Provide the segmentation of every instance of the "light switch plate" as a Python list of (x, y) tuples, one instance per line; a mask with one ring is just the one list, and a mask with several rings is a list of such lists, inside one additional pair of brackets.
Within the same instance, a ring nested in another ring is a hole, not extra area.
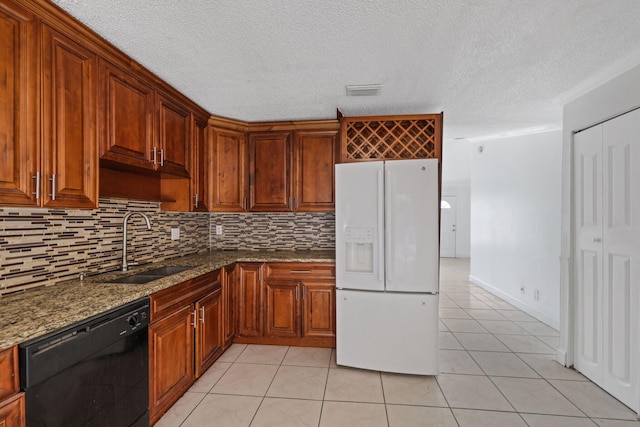
[(222, 226), (220, 225), (216, 225), (216, 235), (221, 235), (223, 232)]
[(178, 228), (171, 228), (171, 240), (179, 240), (180, 238), (180, 229)]

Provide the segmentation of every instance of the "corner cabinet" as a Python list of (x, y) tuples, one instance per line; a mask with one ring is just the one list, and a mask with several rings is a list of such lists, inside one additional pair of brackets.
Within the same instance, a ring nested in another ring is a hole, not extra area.
[(291, 173), (292, 165), (291, 132), (265, 132), (263, 133), (250, 133), (248, 151), (249, 187), (248, 210), (258, 212), (285, 212), (293, 210), (292, 201), (292, 186)]
[(249, 337), (262, 337), (264, 328), (263, 315), (263, 284), (262, 277), (263, 273), (262, 264), (245, 263), (241, 263), (237, 265), (237, 301), (236, 305), (237, 309), (237, 332), (238, 336)]
[(206, 371), (222, 353), (224, 343), (223, 334), (222, 289), (218, 278), (221, 271), (217, 270), (163, 290), (150, 295), (151, 309), (151, 323), (149, 327), (149, 407), (151, 423), (155, 423), (195, 381), (200, 376)]

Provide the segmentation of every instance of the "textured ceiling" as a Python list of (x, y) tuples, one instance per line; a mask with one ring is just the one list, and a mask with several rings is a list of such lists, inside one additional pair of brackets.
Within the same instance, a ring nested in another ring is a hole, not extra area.
[[(588, 81), (635, 61), (640, 51), (640, 0), (252, 0), (53, 0), (63, 8), (213, 114), (249, 121), (334, 118), (338, 107), (346, 116), (445, 112), (445, 139), (480, 137), (496, 133), (561, 126), (562, 99)], [(380, 97), (346, 97), (345, 85), (382, 83)]]

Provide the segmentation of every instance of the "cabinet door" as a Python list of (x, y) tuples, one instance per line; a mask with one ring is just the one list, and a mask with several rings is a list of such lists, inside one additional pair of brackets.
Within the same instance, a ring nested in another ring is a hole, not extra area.
[(223, 332), (225, 344), (225, 348), (229, 347), (232, 343), (235, 333), (235, 319), (236, 307), (235, 307), (237, 284), (237, 271), (236, 266), (222, 269), (222, 277), (221, 281), (222, 285), (223, 311)]
[(246, 147), (245, 134), (241, 132), (210, 127), (212, 147), (212, 201), (211, 211), (224, 212), (235, 212), (244, 211), (246, 207), (246, 169), (245, 164)]
[(266, 309), (265, 336), (290, 337), (298, 337), (300, 333), (299, 306), (299, 283), (296, 281), (265, 281), (266, 301)]
[(194, 382), (194, 322), (193, 305), (189, 305), (169, 316), (153, 324), (149, 328), (150, 359), (149, 363), (150, 383), (150, 416), (153, 424)]
[(57, 31), (43, 25), (43, 138), (42, 142), (43, 152), (43, 206), (52, 207), (96, 208), (98, 192), (97, 183), (98, 168), (97, 161), (96, 105), (97, 99), (97, 59), (96, 55)]
[(294, 188), (294, 207), (296, 211), (335, 211), (334, 188), (334, 174), (336, 154), (337, 131), (299, 131), (295, 133), (294, 146), (294, 163), (295, 167)]
[(99, 76), (101, 84), (99, 95), (99, 112), (100, 157), (105, 160), (146, 169), (153, 169), (154, 117), (154, 93), (150, 85), (137, 79), (104, 60), (100, 60), (99, 67)]
[(335, 303), (335, 283), (321, 282), (303, 282), (302, 285), (303, 290), (302, 337), (336, 337), (336, 325), (335, 320), (336, 316)]
[(221, 288), (200, 299), (196, 304), (197, 323), (196, 328), (196, 350), (195, 377), (198, 378), (210, 367), (221, 353), (224, 345), (223, 328), (223, 312), (222, 289)]
[(238, 264), (238, 285), (237, 296), (238, 294), (237, 313), (238, 322), (237, 331), (238, 335), (250, 337), (259, 337), (263, 336), (263, 325), (262, 264)]
[(38, 109), (37, 87), (38, 83), (37, 24), (35, 16), (18, 6), (12, 1), (0, 0), (0, 84), (0, 154), (0, 205), (11, 205), (34, 206), (40, 202), (36, 198), (35, 177), (40, 165), (39, 146)]
[(17, 346), (14, 346), (0, 351), (0, 400), (4, 399), (18, 392), (19, 388), (18, 361), (18, 353)]
[(191, 114), (189, 110), (176, 101), (160, 93), (157, 94), (158, 133), (159, 163), (158, 170), (174, 175), (189, 177), (190, 155), (192, 142), (191, 137)]
[(26, 423), (25, 412), (25, 400), (24, 393), (21, 393), (0, 403), (0, 426), (5, 427), (24, 427)]
[(286, 132), (282, 133), (272, 132), (268, 133), (254, 133), (249, 135), (249, 211), (292, 211), (291, 202), (292, 189), (291, 180), (291, 151), (290, 134)]
[(207, 124), (195, 119), (193, 123), (194, 134), (193, 139), (194, 145), (191, 175), (192, 189), (191, 193), (192, 211), (208, 211), (210, 204), (210, 152), (208, 140)]

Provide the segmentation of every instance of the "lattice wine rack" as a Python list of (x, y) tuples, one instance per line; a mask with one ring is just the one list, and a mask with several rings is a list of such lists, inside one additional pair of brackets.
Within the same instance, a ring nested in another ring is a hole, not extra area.
[(342, 162), (364, 161), (378, 159), (402, 159), (435, 158), (441, 159), (442, 133), (442, 113), (438, 114), (401, 116), (353, 117), (341, 117), (342, 141)]

